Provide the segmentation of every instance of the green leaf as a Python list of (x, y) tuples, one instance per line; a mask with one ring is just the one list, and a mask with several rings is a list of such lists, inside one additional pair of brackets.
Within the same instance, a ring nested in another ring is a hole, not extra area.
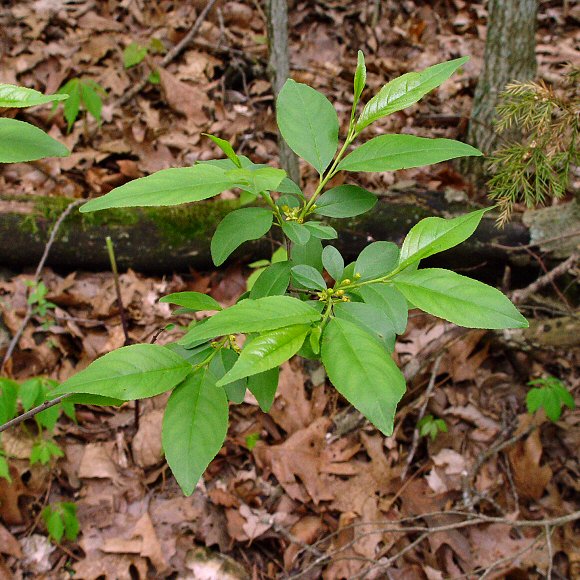
[(276, 191), (283, 193), (292, 194), (297, 196), (302, 199), (304, 199), (304, 195), (302, 191), (298, 185), (288, 177), (285, 177), (278, 186)]
[(444, 269), (433, 268), (431, 269), (422, 269), (411, 272), (404, 271), (393, 279), (394, 286), (416, 307), (424, 311), (464, 327), (492, 329), (513, 328), (527, 328), (528, 323), (506, 296), (496, 289), (480, 282)]
[(70, 541), (75, 541), (77, 538), (80, 531), (80, 524), (77, 517), (77, 506), (71, 502), (60, 502), (61, 510), (61, 514), (65, 529), (65, 536)]
[(407, 302), (404, 296), (396, 289), (385, 284), (382, 283), (378, 284), (373, 284), (361, 287), (357, 291), (365, 303), (375, 307), (385, 314), (391, 320), (394, 329), (397, 334), (403, 334), (406, 329), (408, 317), (408, 311)]
[(427, 68), (420, 72), (410, 72), (387, 83), (376, 96), (371, 99), (365, 106), (356, 124), (356, 129), (358, 133), (370, 124), (378, 119), (403, 109), (417, 102), (426, 94), (444, 82), (459, 68), (468, 61), (468, 56), (438, 64)]
[(338, 235), (337, 231), (333, 227), (314, 221), (309, 221), (303, 225), (309, 230), (311, 235), (321, 240), (336, 239)]
[(24, 411), (27, 411), (43, 402), (44, 396), (43, 398), (44, 393), (40, 377), (34, 377), (23, 382), (20, 388), (20, 400)]
[(123, 65), (125, 69), (128, 69), (135, 66), (139, 64), (144, 60), (147, 55), (148, 51), (147, 47), (142, 46), (135, 42), (131, 42), (123, 51)]
[(379, 241), (370, 244), (365, 247), (359, 255), (355, 264), (355, 275), (360, 273), (360, 281), (370, 280), (388, 274), (397, 266), (399, 255), (399, 248), (392, 242)]
[(101, 98), (91, 83), (85, 82), (81, 82), (81, 98), (85, 108), (95, 119), (100, 125), (101, 119), (101, 115), (103, 103)]
[(344, 259), (338, 250), (334, 247), (329, 245), (324, 248), (322, 255), (323, 266), (331, 277), (336, 281), (340, 281), (342, 277), (344, 269)]
[(283, 221), (281, 225), (284, 233), (291, 241), (298, 245), (304, 245), (310, 240), (311, 234), (309, 230), (304, 225), (300, 224), (295, 221)]
[(247, 387), (257, 400), (261, 410), (266, 413), (269, 411), (274, 401), (279, 379), (279, 367), (275, 367), (271, 369), (248, 377)]
[(10, 475), (10, 471), (8, 463), (5, 458), (1, 455), (0, 456), (0, 479), (4, 479), (11, 483), (12, 479)]
[(51, 398), (68, 393), (85, 393), (110, 397), (124, 401), (151, 397), (167, 391), (182, 381), (191, 369), (191, 365), (177, 354), (162, 346), (151, 344), (138, 344), (120, 348), (103, 356), (50, 392)]
[(206, 136), (212, 140), (222, 151), (226, 156), (229, 159), (233, 162), (236, 167), (242, 168), (241, 162), (238, 156), (235, 152), (230, 142), (208, 133), (202, 133), (202, 135)]
[[(222, 378), (234, 365), (240, 356), (231, 349), (221, 348), (218, 353), (211, 361), (209, 366), (209, 370), (214, 377), (218, 380)], [(246, 379), (240, 379), (224, 385), (224, 389), (226, 393), (228, 400), (236, 404), (240, 404), (244, 401), (246, 389)]]
[(403, 243), (399, 260), (401, 269), (424, 258), (456, 246), (470, 237), (477, 228), (484, 214), (492, 208), (487, 208), (463, 215), (456, 218), (448, 219), (433, 217), (426, 218), (417, 223), (408, 233)]
[(313, 267), (306, 265), (299, 265), (292, 267), (292, 278), (299, 284), (307, 288), (317, 290), (325, 290), (327, 287), (326, 283), (321, 274)]
[(17, 108), (30, 107), (57, 101), (61, 101), (67, 99), (68, 95), (59, 94), (45, 95), (35, 90), (23, 87), (7, 84), (0, 84), (0, 108)]
[(261, 373), (277, 367), (297, 353), (300, 349), (310, 328), (306, 323), (268, 331), (246, 342), (237, 361), (233, 367), (223, 378), (218, 381), (217, 386), (222, 386), (236, 380)]
[(365, 172), (377, 172), (392, 171), (428, 165), (464, 156), (482, 156), (481, 152), (471, 146), (461, 142), (449, 139), (437, 139), (423, 138), (405, 134), (381, 135), (366, 142), (349, 154), (338, 166), (338, 170)]
[(199, 479), (211, 461), (220, 450), (226, 437), (228, 425), (228, 401), (224, 390), (215, 387), (215, 378), (205, 368), (189, 375), (185, 381), (175, 388), (168, 401), (164, 415), (162, 431), (162, 442), (167, 462), (184, 494), (188, 496), (192, 494)]
[(333, 158), (337, 149), (339, 124), (335, 109), (325, 96), (307, 85), (288, 79), (279, 94), (276, 105), (278, 126), (282, 136), (292, 150), (309, 163), (321, 174), (322, 174)]
[(175, 304), (193, 311), (218, 310), (222, 310), (221, 305), (209, 295), (197, 292), (189, 291), (187, 292), (178, 292), (167, 295), (159, 299), (159, 303), (168, 303)]
[(343, 303), (337, 303), (334, 307), (334, 313), (337, 318), (351, 322), (360, 327), (373, 336), (390, 352), (394, 351), (396, 335), (393, 324), (387, 315), (375, 307), (365, 303), (355, 302), (347, 302)]
[(70, 153), (66, 147), (35, 126), (25, 122), (7, 118), (0, 118), (0, 163), (10, 163), (30, 161), (50, 157), (67, 157)]
[(575, 409), (575, 402), (571, 394), (560, 380), (553, 377), (547, 377), (529, 381), (528, 385), (537, 387), (530, 390), (526, 397), (526, 402), (528, 413), (534, 413), (542, 407), (545, 411), (546, 415), (551, 421), (555, 422), (560, 419), (562, 411), (562, 404), (571, 409)]
[[(115, 398), (89, 394), (81, 394), (79, 395), (72, 395), (66, 399), (66, 403), (87, 405), (108, 406), (121, 406), (125, 401)], [(48, 393), (48, 398), (53, 398), (52, 393)]]
[(59, 544), (65, 532), (65, 526), (59, 511), (51, 509), (49, 505), (41, 512), (50, 537), (54, 539)]
[(262, 332), (292, 325), (316, 322), (321, 318), (320, 314), (308, 304), (290, 296), (271, 296), (253, 300), (248, 298), (216, 314), (210, 318), (202, 325), (196, 325), (185, 335), (179, 343), (186, 346), (196, 341), (234, 333), (243, 333)]
[(258, 239), (268, 232), (272, 225), (273, 217), (271, 210), (265, 208), (252, 207), (235, 210), (227, 214), (217, 227), (211, 242), (211, 253), (213, 261), (216, 266), (223, 264), (230, 254), (246, 241)]
[(18, 399), (19, 387), (18, 383), (10, 379), (4, 377), (0, 377), (0, 425), (14, 418), (18, 412), (18, 407), (17, 403)]
[(320, 196), (316, 202), (314, 213), (318, 215), (334, 218), (344, 218), (353, 217), (364, 213), (373, 208), (377, 201), (376, 196), (364, 189), (353, 185), (342, 185), (331, 189)]
[(321, 273), (323, 269), (322, 260), (322, 252), (323, 250), (321, 241), (317, 238), (311, 237), (307, 243), (303, 245), (296, 244), (292, 247), (291, 254), (292, 261), (295, 265), (302, 264), (310, 265)]
[(389, 437), (393, 431), (393, 423), (397, 405), (405, 392), (405, 381), (401, 372), (394, 363), (386, 349), (372, 336), (355, 324), (347, 321), (333, 318), (323, 332), (321, 353), (323, 362), (331, 382), (340, 393), (384, 434)]
[(257, 196), (262, 192), (267, 191), (275, 191), (286, 175), (285, 171), (271, 167), (262, 167), (246, 169), (234, 169), (227, 171), (226, 175), (235, 181), (235, 186), (243, 189)]
[(198, 164), (192, 167), (164, 169), (144, 178), (136, 179), (113, 190), (104, 196), (91, 200), (80, 208), (81, 213), (112, 208), (147, 206), (153, 207), (177, 205), (207, 199), (235, 186), (235, 182), (221, 168), (206, 164)]
[(252, 287), (250, 293), (250, 299), (256, 299), (268, 296), (283, 295), (289, 286), (291, 265), (289, 261), (285, 261), (272, 264), (263, 270), (261, 274)]
[(58, 92), (68, 94), (69, 97), (64, 104), (63, 113), (68, 125), (69, 133), (79, 113), (81, 101), (81, 88), (79, 79), (73, 79), (68, 82)]
[(366, 84), (366, 67), (365, 63), (364, 54), (360, 49), (357, 55), (357, 65), (354, 77), (354, 93), (353, 112), (356, 107), (359, 101)]

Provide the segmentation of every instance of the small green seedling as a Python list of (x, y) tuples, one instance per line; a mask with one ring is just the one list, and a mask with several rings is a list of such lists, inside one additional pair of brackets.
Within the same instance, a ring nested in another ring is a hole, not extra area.
[(70, 541), (76, 541), (80, 530), (79, 522), (77, 516), (77, 505), (71, 502), (60, 502), (47, 505), (42, 512), (42, 517), (47, 529), (50, 538), (58, 544), (64, 536)]
[(418, 423), (419, 432), (420, 436), (424, 437), (428, 436), (432, 439), (430, 440), (434, 440), (440, 432), (448, 433), (448, 429), (446, 423), (443, 419), (439, 418), (435, 419), (433, 415), (427, 415), (421, 419)]
[(27, 301), (32, 308), (32, 314), (44, 317), (57, 306), (53, 303), (45, 299), (48, 292), (48, 289), (42, 281), (37, 283), (33, 281), (27, 281), (26, 283), (32, 290), (29, 295)]
[(565, 406), (572, 410), (575, 409), (575, 403), (571, 393), (567, 389), (564, 383), (560, 380), (554, 377), (549, 376), (530, 381), (527, 385), (535, 387), (530, 390), (527, 395), (526, 402), (528, 413), (533, 414), (541, 408), (543, 408), (547, 416), (553, 423), (560, 419), (562, 412), (562, 406)]
[[(63, 113), (68, 125), (66, 129), (70, 132), (82, 108), (88, 113), (100, 124), (103, 103), (103, 99), (107, 96), (105, 89), (95, 81), (90, 79), (85, 79), (73, 78), (65, 83), (56, 93), (68, 95), (68, 98), (64, 104)], [(57, 109), (58, 103), (53, 104), (53, 112)]]
[[(137, 66), (144, 61), (148, 54), (163, 54), (167, 51), (161, 40), (156, 38), (152, 38), (147, 45), (142, 45), (136, 42), (132, 42), (123, 50), (123, 65), (126, 70)], [(160, 80), (158, 71), (152, 70), (148, 79), (152, 84), (159, 84)]]

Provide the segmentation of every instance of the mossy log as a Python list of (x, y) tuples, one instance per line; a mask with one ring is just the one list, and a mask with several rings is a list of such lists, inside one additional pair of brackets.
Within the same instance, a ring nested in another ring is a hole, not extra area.
[[(129, 208), (82, 214), (75, 209), (62, 224), (46, 264), (61, 270), (105, 270), (110, 267), (105, 245), (105, 236), (111, 236), (120, 268), (129, 268), (146, 273), (167, 273), (212, 267), (208, 244), (218, 222), (230, 211), (238, 206), (237, 200), (213, 200), (169, 208)], [(356, 256), (365, 245), (374, 240), (389, 240), (400, 244), (408, 230), (422, 218), (430, 216), (450, 217), (475, 209), (467, 203), (447, 203), (440, 193), (419, 191), (382, 195), (374, 211), (356, 218), (329, 221), (339, 232), (339, 239), (333, 242), (347, 258)], [(53, 224), (71, 200), (63, 197), (21, 196), (0, 196), (0, 266), (20, 269), (36, 265), (42, 254)], [(528, 229), (515, 221), (502, 230), (496, 230), (493, 217), (485, 217), (477, 232), (467, 243), (445, 253), (445, 257), (429, 265), (443, 265), (460, 271), (478, 268), (485, 279), (487, 270), (497, 277), (508, 264), (515, 268), (528, 265), (517, 262), (523, 258), (498, 246), (515, 246), (529, 242)], [(272, 250), (272, 240), (245, 243), (231, 259), (247, 261), (269, 256)]]

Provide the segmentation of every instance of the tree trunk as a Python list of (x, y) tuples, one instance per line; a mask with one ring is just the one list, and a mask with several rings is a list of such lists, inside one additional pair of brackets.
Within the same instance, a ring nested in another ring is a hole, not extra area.
[[(277, 97), (289, 75), (289, 54), (288, 43), (287, 0), (268, 0), (268, 8), (267, 12), (269, 48), (269, 74), (274, 92)], [(300, 172), (297, 156), (288, 146), (281, 136), (278, 136), (280, 164), (294, 182), (300, 185)]]
[[(536, 74), (535, 36), (538, 5), (537, 0), (488, 0), (488, 17), (487, 36), (483, 66), (475, 92), (471, 117), (468, 133), (468, 142), (482, 150), (487, 155), (493, 152), (497, 143), (497, 137), (493, 129), (494, 112), (499, 99), (499, 95), (508, 83), (515, 80), (523, 81), (532, 80)], [(477, 161), (466, 161), (465, 169), (476, 173), (475, 178), (482, 178), (482, 163), (480, 159), (469, 158)]]
[[(209, 244), (217, 223), (229, 212), (239, 206), (236, 200), (210, 200), (193, 204), (168, 208), (129, 208), (82, 214), (75, 210), (62, 224), (48, 258), (48, 265), (66, 270), (108, 270), (110, 266), (105, 244), (105, 237), (111, 235), (120, 269), (130, 268), (145, 273), (164, 273), (212, 268)], [(475, 209), (467, 203), (447, 203), (440, 193), (411, 190), (397, 193), (395, 201), (382, 197), (372, 212), (356, 218), (327, 221), (339, 231), (339, 239), (332, 242), (351, 261), (372, 240), (388, 240), (400, 244), (408, 231), (420, 219), (431, 216), (453, 216)], [(24, 268), (36, 266), (42, 254), (52, 226), (62, 211), (70, 202), (69, 198), (30, 196), (0, 197), (0, 267)], [(426, 265), (447, 267), (489, 280), (500, 279), (506, 265), (511, 265), (514, 279), (519, 277), (518, 272), (528, 272), (522, 283), (530, 282), (537, 272), (529, 268), (530, 258), (497, 246), (515, 246), (529, 242), (528, 230), (520, 223), (512, 222), (502, 230), (497, 230), (489, 213), (483, 220), (475, 235), (467, 242), (429, 261)], [(232, 257), (246, 262), (271, 257), (273, 241), (262, 240), (244, 244)]]

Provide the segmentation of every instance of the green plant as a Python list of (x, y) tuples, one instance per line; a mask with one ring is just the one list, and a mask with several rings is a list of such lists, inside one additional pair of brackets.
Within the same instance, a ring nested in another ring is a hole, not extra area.
[[(274, 400), (280, 365), (295, 355), (321, 360), (334, 387), (384, 434), (392, 434), (396, 408), (405, 391), (405, 379), (391, 357), (396, 336), (404, 332), (409, 308), (417, 308), (460, 325), (479, 328), (527, 327), (527, 322), (501, 291), (443, 268), (418, 269), (421, 260), (462, 243), (473, 233), (487, 209), (451, 219), (427, 218), (412, 227), (401, 247), (382, 241), (370, 243), (350, 265), (335, 247), (321, 243), (338, 237), (337, 231), (319, 218), (348, 218), (372, 210), (377, 197), (354, 184), (325, 188), (338, 172), (394, 171), (482, 153), (468, 145), (447, 139), (428, 139), (407, 135), (379, 135), (348, 151), (369, 124), (411, 105), (449, 78), (467, 59), (449, 61), (390, 81), (356, 113), (367, 80), (364, 58), (360, 51), (354, 79), (354, 98), (347, 135), (339, 148), (339, 121), (333, 106), (323, 95), (307, 85), (288, 80), (276, 101), (279, 130), (290, 147), (317, 170), (321, 179), (310, 198), (280, 170), (237, 155), (228, 141), (210, 135), (227, 158), (200, 162), (192, 167), (164, 170), (126, 184), (82, 206), (83, 213), (116, 207), (167, 206), (203, 200), (235, 187), (260, 205), (235, 209), (220, 222), (211, 241), (211, 254), (218, 267), (244, 242), (260, 238), (273, 228), (288, 249), (287, 259), (267, 265), (249, 291), (227, 310), (206, 294), (191, 292), (169, 295), (161, 299), (192, 311), (217, 310), (215, 315), (191, 324), (181, 341), (163, 346), (152, 344), (131, 345), (106, 354), (52, 391), (52, 397), (70, 396), (73, 401), (105, 404), (149, 397), (172, 390), (165, 412), (162, 440), (167, 460), (183, 492), (191, 495), (198, 480), (225, 440), (228, 427), (229, 401), (239, 404), (248, 388), (266, 413)], [(237, 334), (247, 335), (243, 347), (238, 343)]]
[(527, 393), (526, 402), (528, 413), (532, 414), (543, 408), (547, 416), (553, 423), (560, 419), (563, 405), (572, 410), (575, 409), (575, 401), (563, 382), (555, 377), (550, 376), (529, 381), (528, 385), (534, 387)]
[[(136, 42), (132, 42), (123, 50), (123, 65), (125, 69), (129, 69), (135, 67), (145, 60), (149, 53), (156, 54), (162, 54), (166, 52), (166, 50), (162, 42), (156, 38), (152, 38), (147, 45), (142, 45)], [(151, 70), (148, 80), (153, 84), (157, 84), (160, 82), (159, 77), (159, 73), (155, 70)]]
[(77, 516), (77, 505), (71, 502), (58, 502), (47, 505), (42, 511), (42, 517), (47, 529), (50, 538), (59, 544), (64, 535), (70, 541), (76, 541), (80, 530), (79, 522)]
[[(580, 158), (576, 144), (580, 130), (578, 111), (580, 106), (580, 93), (578, 89), (580, 69), (576, 68), (566, 74), (563, 90), (558, 91), (542, 82), (516, 82), (508, 85), (502, 94), (500, 103), (496, 110), (497, 118), (496, 129), (499, 134), (505, 134), (511, 142), (495, 151), (489, 166), (492, 176), (488, 182), (490, 199), (497, 200), (501, 210), (498, 220), (501, 225), (508, 221), (515, 203), (522, 203), (531, 208), (544, 203), (549, 198), (560, 198), (566, 194), (572, 167), (579, 164)], [(510, 134), (517, 133), (525, 136), (514, 141)]]
[[(0, 163), (9, 163), (31, 161), (47, 157), (62, 157), (67, 156), (71, 153), (60, 143), (35, 126), (25, 122), (9, 118), (0, 118)], [(6, 84), (0, 84), (0, 109), (7, 108), (20, 108), (31, 107), (64, 100), (68, 98), (68, 95), (57, 94), (53, 95), (45, 95), (32, 89)]]
[[(38, 282), (32, 281), (27, 281), (26, 284), (31, 290), (26, 301), (31, 307), (31, 314), (41, 317), (47, 317), (56, 306), (54, 303), (46, 300), (46, 296), (48, 292), (46, 285), (42, 281)], [(47, 319), (44, 323), (45, 328), (51, 324)]]
[[(63, 112), (67, 125), (68, 132), (70, 132), (82, 108), (88, 113), (100, 124), (103, 103), (102, 99), (107, 96), (105, 89), (95, 81), (91, 79), (72, 78), (56, 91), (60, 94), (69, 96), (63, 107)], [(53, 104), (53, 112), (57, 109), (58, 103)]]
[(437, 419), (432, 415), (427, 415), (420, 420), (417, 425), (419, 432), (420, 436), (424, 437), (428, 436), (432, 439), (430, 440), (434, 440), (440, 432), (446, 432), (448, 431), (446, 422), (442, 419), (438, 418)]

